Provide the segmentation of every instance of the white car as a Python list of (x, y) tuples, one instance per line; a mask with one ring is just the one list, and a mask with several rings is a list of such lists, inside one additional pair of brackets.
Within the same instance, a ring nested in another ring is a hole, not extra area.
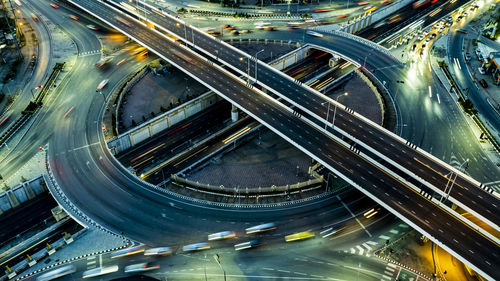
[(147, 271), (157, 269), (161, 266), (155, 265), (153, 265), (149, 263), (138, 263), (140, 264), (135, 264), (129, 265), (124, 268), (124, 272), (126, 273), (133, 272), (138, 272)]
[(486, 73), (484, 68), (482, 67), (478, 67), (479, 73), (483, 75), (487, 74)]
[(106, 86), (109, 81), (108, 79), (103, 79), (105, 80), (102, 80), (100, 84), (97, 86), (97, 90), (101, 90)]
[(323, 34), (313, 31), (310, 30), (305, 33), (311, 36), (319, 37), (323, 37)]
[(183, 247), (183, 251), (187, 252), (194, 251), (209, 249), (210, 249), (210, 247), (208, 243), (195, 243), (197, 244), (193, 244), (187, 245)]
[(220, 240), (225, 239), (232, 238), (236, 237), (236, 235), (234, 231), (224, 231), (222, 232), (211, 234), (208, 235), (208, 239), (209, 241), (216, 240)]
[(172, 251), (170, 247), (159, 247), (157, 248), (153, 248), (145, 250), (144, 255), (168, 255), (172, 253)]

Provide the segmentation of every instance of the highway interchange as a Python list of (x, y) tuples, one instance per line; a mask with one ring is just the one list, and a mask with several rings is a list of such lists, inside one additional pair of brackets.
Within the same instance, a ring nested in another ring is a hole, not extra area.
[[(238, 225), (276, 220), (277, 216), (291, 217), (306, 213), (314, 214), (316, 208), (333, 205), (335, 200), (328, 199), (292, 208), (247, 211), (238, 209), (233, 209), (223, 213), (216, 208), (203, 206), (165, 194), (159, 195), (146, 188), (129, 174), (123, 171), (107, 150), (102, 148), (103, 140), (96, 122), (102, 112), (102, 98), (95, 94), (95, 81), (100, 81), (100, 74), (93, 69), (93, 62), (84, 56), (76, 65), (75, 72), (85, 72), (88, 76), (83, 79), (72, 79), (66, 84), (59, 85), (59, 92), (71, 89), (71, 104), (64, 101), (70, 99), (56, 94), (51, 102), (60, 101), (54, 111), (47, 112), (47, 119), (55, 123), (38, 122), (36, 126), (47, 126), (42, 136), (36, 135), (22, 141), (26, 146), (34, 141), (50, 140), (49, 159), (59, 183), (69, 198), (89, 215), (116, 232), (124, 231), (127, 237), (153, 245), (161, 245), (168, 234), (170, 244), (179, 244), (190, 241), (184, 233), (200, 233), (191, 238), (201, 238), (201, 233), (210, 233), (220, 230), (214, 221), (216, 217), (224, 221), (239, 220)], [(401, 186), (400, 190), (391, 191), (392, 207), (402, 209), (401, 203), (419, 205), (419, 200), (426, 206), (426, 200), (418, 196), (411, 203), (404, 195), (413, 193), (388, 174), (374, 179), (373, 174), (381, 172), (375, 167), (366, 164), (367, 170), (357, 171), (357, 163), (349, 150), (335, 143), (306, 123), (291, 123), (295, 118), (291, 112), (282, 109), (264, 97), (253, 94), (247, 97), (237, 96), (231, 97), (250, 112), (278, 129), (282, 123), (292, 128), (291, 132), (283, 132), (284, 136), (312, 152), (322, 156), (330, 166), (357, 178), (356, 182), (362, 186)], [(197, 59), (195, 65), (187, 62), (168, 49), (163, 49), (161, 54), (178, 64), (190, 69), (197, 77), (219, 82), (218, 91), (231, 95), (230, 89), (241, 94), (249, 92), (244, 85), (227, 78), (225, 74), (210, 73), (211, 65)], [(478, 236), (474, 231), (457, 221), (453, 221), (453, 232), (463, 232), (465, 241), (491, 254), (489, 258), (468, 253), (470, 247), (458, 246), (453, 249), (488, 269), (487, 261), (497, 259), (498, 251), (491, 251), (487, 249), (498, 249), (498, 245), (492, 246), (488, 240)], [(76, 42), (79, 52), (91, 51), (100, 48), (100, 44), (83, 25), (76, 25), (67, 31)], [(317, 38), (306, 38), (309, 42), (334, 49), (341, 46), (354, 52), (356, 48), (349, 48), (349, 39), (325, 36), (324, 40)], [(135, 36), (151, 44), (152, 49), (162, 49), (165, 40), (160, 38), (149, 38), (136, 30), (131, 30)], [(371, 56), (366, 64), (368, 69), (378, 69), (387, 65), (387, 57)], [(397, 77), (397, 71), (390, 68), (374, 73), (382, 81), (392, 81), (390, 77)], [(429, 215), (430, 222), (418, 221), (419, 228), (432, 229), (444, 223)], [(304, 140), (305, 134), (318, 136), (318, 142), (327, 144), (322, 149)], [(272, 81), (263, 80), (274, 74), (259, 66), (259, 80), (268, 86)], [(343, 129), (350, 129), (345, 125), (350, 115), (339, 110), (336, 125), (344, 125)], [(358, 51), (347, 56), (361, 64), (365, 60), (366, 52)], [(65, 110), (74, 104), (78, 104), (75, 115), (68, 119), (61, 118)], [(48, 12), (49, 6), (38, 2), (32, 2), (37, 9)], [(440, 209), (432, 206), (423, 212), (438, 214), (445, 213)], [(369, 189), (381, 198), (385, 196), (385, 190)], [(306, 216), (301, 219), (309, 225), (316, 225), (311, 217)], [(125, 30), (130, 28), (115, 20), (112, 24)], [(114, 74), (111, 84), (118, 84), (121, 74)], [(286, 229), (296, 229), (301, 220), (296, 220), (296, 225), (280, 226)], [(342, 156), (342, 162), (331, 158), (328, 153)], [(325, 107), (319, 107), (318, 116), (326, 115)], [(213, 218), (200, 219), (196, 216), (212, 214)], [(12, 161), (27, 161), (28, 155)], [(398, 103), (404, 119), (404, 105)], [(394, 69), (398, 69), (400, 64), (394, 60)], [(120, 68), (115, 71), (126, 73), (127, 69)], [(135, 225), (134, 229), (124, 228), (125, 225)], [(183, 226), (176, 223), (180, 218), (184, 221)], [(274, 120), (265, 115), (280, 116)], [(408, 212), (407, 217), (414, 218), (415, 214)], [(442, 233), (442, 239), (448, 238), (448, 233)], [(93, 177), (86, 176), (87, 172), (93, 172)], [(193, 225), (200, 230), (192, 232)], [(337, 215), (332, 208), (330, 215)], [(318, 219), (318, 225), (326, 218)], [(403, 94), (405, 89), (400, 89), (398, 93)], [(188, 207), (191, 214), (186, 218)], [(499, 221), (494, 216), (491, 221)], [(85, 98), (92, 94), (92, 99)], [(172, 203), (166, 206), (165, 201)]]

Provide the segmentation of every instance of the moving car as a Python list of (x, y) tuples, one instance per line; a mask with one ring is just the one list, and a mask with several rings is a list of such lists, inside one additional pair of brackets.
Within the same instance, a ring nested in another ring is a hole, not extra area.
[(286, 242), (290, 242), (307, 239), (315, 237), (315, 235), (313, 232), (309, 231), (304, 231), (302, 232), (301, 232), (285, 236), (285, 240)]
[(69, 264), (47, 272), (43, 274), (42, 274), (35, 279), (38, 281), (47, 281), (51, 280), (70, 274), (75, 272), (76, 270), (75, 266), (71, 264)]
[(135, 246), (133, 247), (132, 247), (116, 251), (113, 253), (111, 258), (116, 258), (133, 255), (135, 254), (144, 252), (145, 250), (143, 246)]
[(86, 27), (92, 30), (95, 30), (96, 31), (100, 29), (96, 26), (91, 24), (87, 25)]
[(133, 272), (139, 272), (148, 271), (160, 268), (160, 266), (158, 265), (153, 265), (150, 263), (138, 263), (140, 264), (135, 264), (129, 265), (124, 268), (124, 272), (126, 273)]
[(106, 86), (109, 81), (109, 79), (105, 79), (101, 81), (97, 87), (97, 90), (101, 90)]
[(119, 268), (117, 265), (112, 265), (114, 266), (101, 267), (88, 270), (84, 272), (83, 273), (82, 278), (88, 278), (92, 277), (99, 276), (111, 273), (116, 272), (120, 269)]
[(69, 17), (74, 20), (78, 20), (79, 18), (78, 17), (74, 15), (70, 15)]
[(313, 31), (310, 30), (305, 33), (308, 35), (318, 37), (323, 37), (323, 34)]
[(54, 9), (58, 9), (60, 7), (58, 5), (54, 4), (50, 4), (50, 7), (51, 5)]
[(253, 241), (249, 241), (241, 243), (234, 245), (234, 247), (236, 251), (248, 249), (256, 247), (262, 244), (257, 240), (251, 240)]
[(224, 232), (213, 233), (215, 234), (210, 234), (208, 235), (208, 239), (209, 241), (216, 240), (220, 240), (225, 239), (232, 238), (236, 237), (236, 235), (234, 231), (222, 231)]
[(149, 255), (168, 255), (172, 253), (172, 251), (170, 247), (159, 247), (157, 248), (153, 248), (146, 250), (145, 249), (144, 255), (148, 256)]
[(259, 233), (276, 229), (276, 225), (273, 223), (267, 223), (263, 224), (251, 227), (246, 229), (246, 234), (248, 234)]
[(331, 227), (325, 230), (320, 232), (320, 235), (324, 238), (328, 237), (329, 236), (333, 235), (343, 230), (345, 227), (341, 225), (337, 226)]
[(422, 35), (419, 35), (418, 40), (420, 41), (424, 39), (425, 35), (424, 34), (420, 34)]
[(192, 251), (196, 251), (210, 249), (210, 245), (208, 243), (202, 242), (204, 243), (198, 243), (187, 245), (183, 247), (183, 251), (188, 252)]

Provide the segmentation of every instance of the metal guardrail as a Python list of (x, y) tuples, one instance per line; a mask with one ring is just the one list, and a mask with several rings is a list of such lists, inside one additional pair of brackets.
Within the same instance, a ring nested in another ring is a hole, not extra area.
[(299, 182), (299, 183), (281, 186), (276, 186), (252, 188), (228, 188), (221, 185), (219, 186), (201, 183), (186, 179), (173, 174), (171, 176), (172, 180), (179, 184), (186, 185), (204, 190), (209, 191), (228, 194), (241, 193), (247, 195), (254, 195), (269, 194), (284, 193), (302, 189), (308, 187), (315, 185), (322, 184), (323, 180), (323, 176), (303, 182)]

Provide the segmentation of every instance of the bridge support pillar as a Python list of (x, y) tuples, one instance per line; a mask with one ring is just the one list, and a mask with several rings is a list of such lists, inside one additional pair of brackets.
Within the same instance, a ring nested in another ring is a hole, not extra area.
[(237, 107), (234, 105), (232, 105), (231, 114), (232, 122), (234, 122), (238, 121), (238, 116), (239, 118), (238, 114), (239, 115)]

